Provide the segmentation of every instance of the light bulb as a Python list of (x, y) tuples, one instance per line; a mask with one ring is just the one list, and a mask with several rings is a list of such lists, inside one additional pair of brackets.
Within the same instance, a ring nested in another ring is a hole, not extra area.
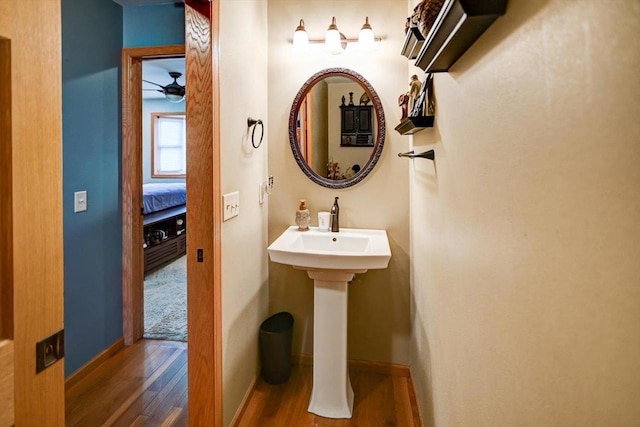
[(341, 37), (340, 33), (337, 27), (335, 17), (333, 17), (332, 22), (327, 31), (325, 37), (325, 49), (329, 52), (333, 54), (339, 54), (343, 52)]
[(293, 40), (293, 46), (295, 51), (300, 52), (304, 51), (308, 49), (309, 41), (304, 25), (304, 21), (301, 19), (299, 24), (294, 33)]
[(374, 35), (372, 28), (369, 23), (367, 16), (364, 25), (363, 25), (359, 34), (359, 46), (360, 50), (365, 51), (372, 51), (374, 48), (374, 44), (375, 40)]

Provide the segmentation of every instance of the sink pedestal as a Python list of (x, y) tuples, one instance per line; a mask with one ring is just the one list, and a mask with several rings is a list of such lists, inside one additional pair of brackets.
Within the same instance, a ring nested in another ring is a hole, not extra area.
[(308, 411), (327, 418), (352, 418), (354, 395), (348, 372), (347, 355), (348, 284), (354, 277), (356, 273), (363, 273), (368, 270), (324, 270), (296, 267), (307, 271), (310, 278), (314, 279), (314, 328), (313, 351), (313, 381), (312, 392)]

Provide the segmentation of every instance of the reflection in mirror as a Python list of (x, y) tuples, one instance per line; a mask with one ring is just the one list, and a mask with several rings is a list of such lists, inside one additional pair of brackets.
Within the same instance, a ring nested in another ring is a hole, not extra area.
[(291, 147), (295, 158), (304, 173), (315, 182), (329, 188), (342, 188), (350, 186), (360, 181), (371, 171), (380, 155), (384, 141), (384, 117), (380, 100), (371, 86), (362, 76), (348, 69), (337, 68), (324, 70), (311, 77), (303, 86), (294, 101), (290, 116), (289, 131)]

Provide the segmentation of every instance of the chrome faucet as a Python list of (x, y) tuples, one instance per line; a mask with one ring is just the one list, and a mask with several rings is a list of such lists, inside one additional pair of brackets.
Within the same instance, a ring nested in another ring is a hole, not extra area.
[(330, 213), (330, 228), (331, 232), (339, 232), (339, 208), (338, 201), (339, 197), (335, 197), (335, 199), (332, 207)]

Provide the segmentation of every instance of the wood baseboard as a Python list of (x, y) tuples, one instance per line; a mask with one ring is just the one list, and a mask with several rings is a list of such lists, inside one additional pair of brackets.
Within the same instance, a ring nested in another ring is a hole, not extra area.
[(231, 427), (240, 427), (239, 423), (243, 416), (249, 403), (256, 386), (260, 374), (258, 372), (250, 384), (230, 424), (228, 425)]
[[(411, 373), (410, 366), (390, 363), (366, 361), (364, 360), (348, 359), (349, 369), (354, 370), (376, 373), (390, 376), (403, 377), (409, 378), (412, 390), (414, 385), (411, 381)], [(256, 387), (260, 375), (259, 372), (249, 386), (230, 424), (231, 427), (239, 427), (239, 423), (243, 416), (251, 399), (253, 393)], [(302, 353), (292, 353), (292, 364), (306, 366), (311, 366), (313, 361), (313, 355)], [(412, 409), (420, 417), (419, 408), (414, 398), (411, 403)]]
[(124, 338), (122, 337), (100, 353), (76, 371), (65, 380), (65, 391), (67, 391), (88, 375), (100, 365), (124, 347)]
[(414, 416), (414, 418), (419, 420), (419, 425), (424, 427), (421, 411), (420, 405), (418, 404), (416, 391), (415, 386), (413, 379), (413, 375), (411, 369), (409, 369), (409, 374), (408, 380), (409, 386), (412, 391), (410, 394), (410, 400), (411, 406)]
[[(410, 367), (406, 365), (395, 364), (383, 362), (378, 362), (355, 359), (348, 359), (349, 369), (401, 377), (410, 377)], [(297, 365), (308, 366), (312, 365), (313, 357), (312, 355), (303, 353), (292, 353), (292, 363)]]

